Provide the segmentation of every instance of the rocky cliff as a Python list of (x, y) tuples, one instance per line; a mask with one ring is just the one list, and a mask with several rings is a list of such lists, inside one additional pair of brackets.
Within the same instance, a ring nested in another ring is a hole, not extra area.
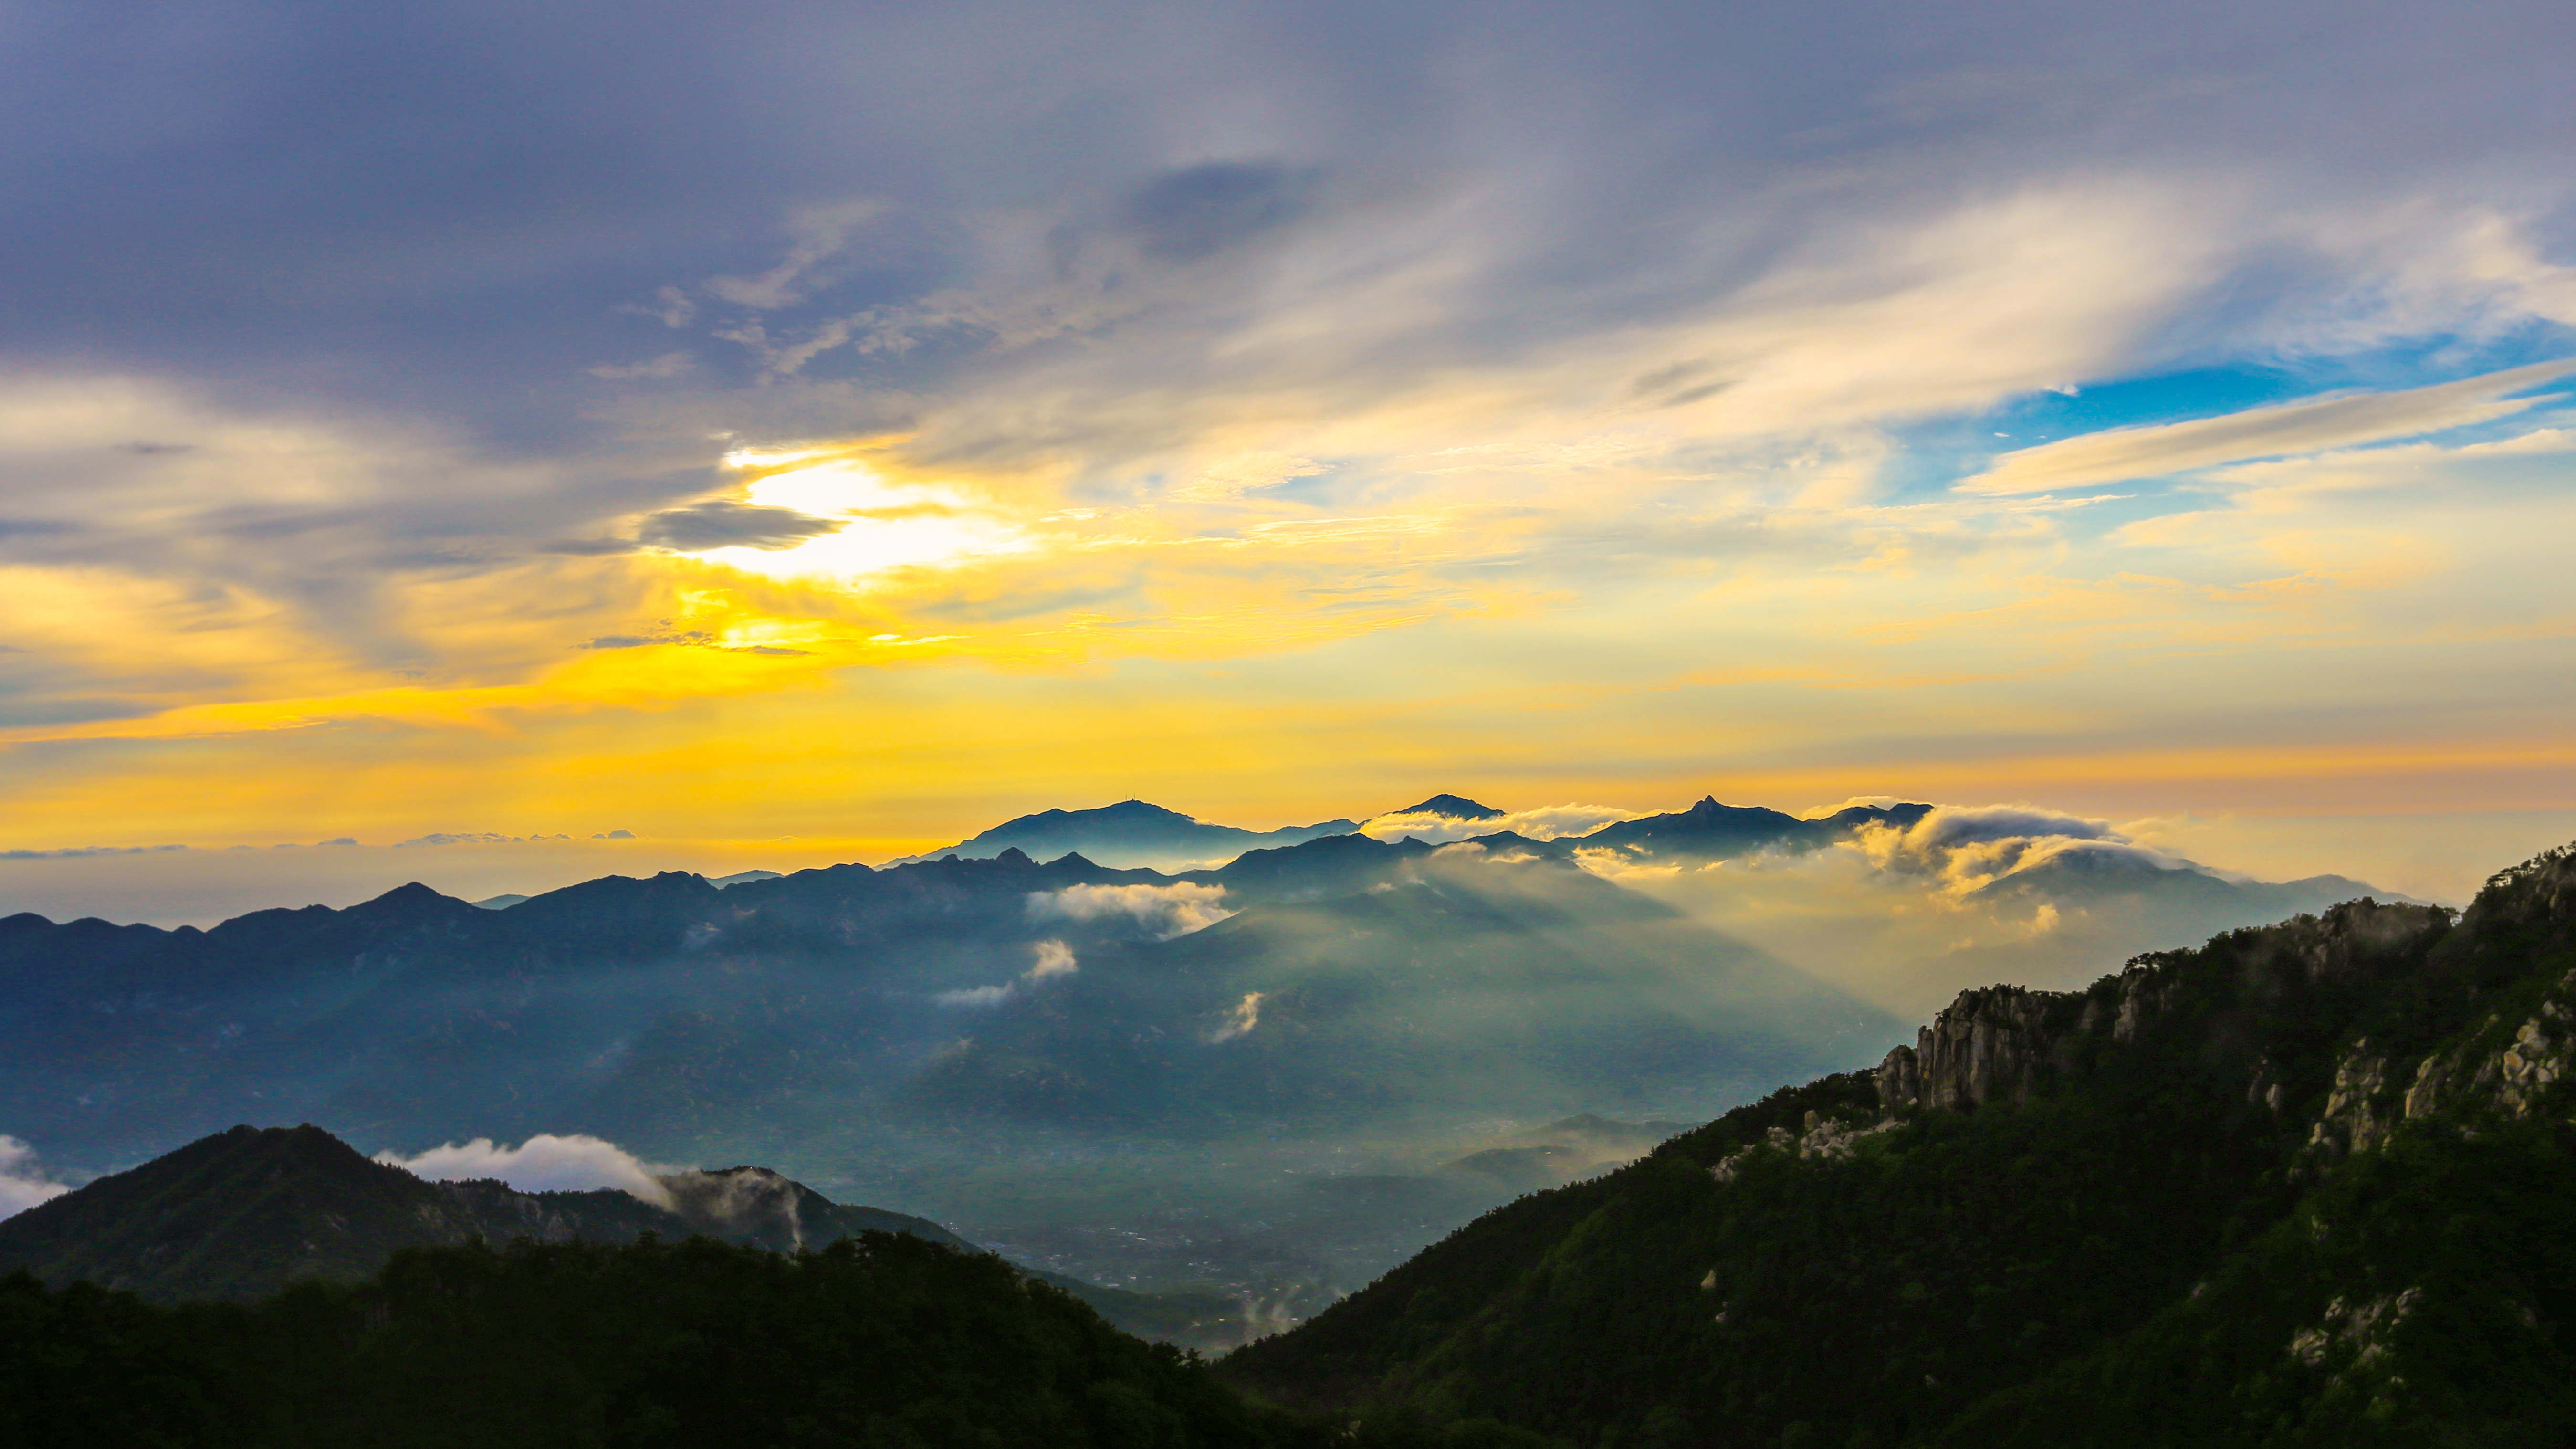
[[(2145, 954), (2082, 992), (2049, 992), (2004, 985), (1966, 991), (1919, 1031), (1916, 1045), (1894, 1047), (1873, 1074), (1882, 1111), (1971, 1108), (1998, 1099), (2025, 1100), (2045, 1086), (2079, 1073), (2207, 993), (2213, 969), (2228, 976), (2235, 994), (2256, 1006), (2369, 983), (2407, 968), (2453, 928), (2453, 915), (2441, 907), (2382, 903), (2366, 898), (2278, 925), (2236, 932), (2199, 951)], [(2219, 1056), (2244, 1056), (2235, 1013), (2195, 1021)], [(2258, 1053), (2248, 1059), (2248, 1099), (2281, 1107), (2275, 1065)]]

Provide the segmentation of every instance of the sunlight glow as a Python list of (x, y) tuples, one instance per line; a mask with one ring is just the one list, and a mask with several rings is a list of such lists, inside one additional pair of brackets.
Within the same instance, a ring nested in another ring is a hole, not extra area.
[[(733, 545), (683, 555), (773, 578), (850, 583), (895, 569), (948, 566), (979, 558), (1028, 553), (1039, 547), (1036, 538), (958, 491), (934, 485), (889, 482), (872, 469), (849, 459), (834, 459), (766, 476), (749, 485), (747, 501), (755, 506), (785, 508), (820, 518), (844, 520), (843, 527), (782, 550)], [(778, 455), (734, 454), (727, 457), (775, 462), (819, 456), (819, 451)]]

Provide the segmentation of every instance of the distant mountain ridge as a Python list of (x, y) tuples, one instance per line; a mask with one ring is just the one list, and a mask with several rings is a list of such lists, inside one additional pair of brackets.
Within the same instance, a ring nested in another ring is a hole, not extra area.
[(1358, 823), (1344, 818), (1263, 832), (1206, 823), (1176, 811), (1133, 799), (1107, 806), (1080, 810), (1049, 809), (1009, 820), (955, 845), (900, 859), (893, 865), (935, 860), (952, 853), (964, 858), (994, 858), (1014, 848), (1042, 862), (1075, 852), (1097, 860), (1168, 868), (1174, 865), (1220, 864), (1248, 850), (1293, 845), (1358, 829)]
[(1583, 845), (1612, 847), (1665, 857), (1720, 859), (1768, 848), (1815, 849), (1852, 834), (1865, 826), (1908, 828), (1932, 812), (1932, 805), (1854, 806), (1811, 820), (1762, 807), (1727, 806), (1708, 795), (1684, 811), (1612, 822), (1581, 838)]
[[(260, 911), (205, 930), (0, 919), (0, 1093), (22, 1105), (10, 1129), (60, 1155), (116, 1156), (259, 1112), (292, 1113), (382, 1142), (583, 1130), (673, 1156), (768, 1156), (787, 1143), (850, 1142), (849, 1131), (968, 1121), (1203, 1134), (1243, 1120), (1338, 1124), (1445, 1102), (1555, 1117), (1623, 1104), (1679, 1113), (1816, 1060), (1827, 1043), (1894, 1030), (1895, 1020), (1652, 902), (1560, 863), (1479, 864), (1415, 843), (1338, 834), (1175, 875), (1002, 853), (890, 867), (838, 866), (718, 889), (695, 874), (601, 878), (488, 911), (413, 883), (353, 908)], [(1078, 969), (1035, 981), (1032, 952), (1048, 941)], [(1435, 1013), (1432, 1001), (1499, 992), (1480, 1016)], [(1540, 985), (1560, 995), (1558, 1014), (1524, 1021)], [(1414, 1033), (1401, 1053), (1370, 1044), (1389, 1030)], [(1489, 1031), (1519, 1045), (1494, 1061)]]

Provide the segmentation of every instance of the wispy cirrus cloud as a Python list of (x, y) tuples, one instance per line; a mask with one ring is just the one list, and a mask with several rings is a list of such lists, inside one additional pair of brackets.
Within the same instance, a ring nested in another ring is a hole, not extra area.
[(1987, 470), (1957, 485), (1962, 492), (1998, 496), (2085, 488), (2265, 458), (2314, 453), (2496, 421), (2561, 399), (2515, 395), (2576, 373), (2576, 360), (2533, 364), (2433, 386), (2389, 392), (2347, 394), (2150, 427), (2112, 429), (2008, 453)]

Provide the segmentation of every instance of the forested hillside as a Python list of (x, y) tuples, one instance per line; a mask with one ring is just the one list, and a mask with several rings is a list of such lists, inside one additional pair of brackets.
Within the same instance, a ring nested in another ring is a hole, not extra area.
[(2576, 1135), (2570, 1120), (2576, 1017), (2576, 855), (2563, 849), (2497, 876), (2466, 913), (2363, 902), (2139, 960), (2084, 992), (1971, 991), (1875, 1071), (1832, 1076), (1730, 1113), (1617, 1174), (1499, 1208), (1311, 1323), (1227, 1359), (1229, 1376), (1288, 1402), (1412, 1406), (1434, 1416), (1490, 1415), (1588, 1445), (2288, 1444), (2554, 1442), (2576, 1428)]
[(413, 1249), (365, 1286), (306, 1285), (253, 1307), (161, 1308), (87, 1287), (51, 1292), (26, 1275), (0, 1281), (0, 1445), (378, 1446), (769, 1445), (1256, 1445), (1272, 1434), (1186, 1355), (1120, 1335), (1065, 1293), (1029, 1281), (996, 1258), (965, 1254), (906, 1235), (873, 1233), (797, 1258), (707, 1241)]

